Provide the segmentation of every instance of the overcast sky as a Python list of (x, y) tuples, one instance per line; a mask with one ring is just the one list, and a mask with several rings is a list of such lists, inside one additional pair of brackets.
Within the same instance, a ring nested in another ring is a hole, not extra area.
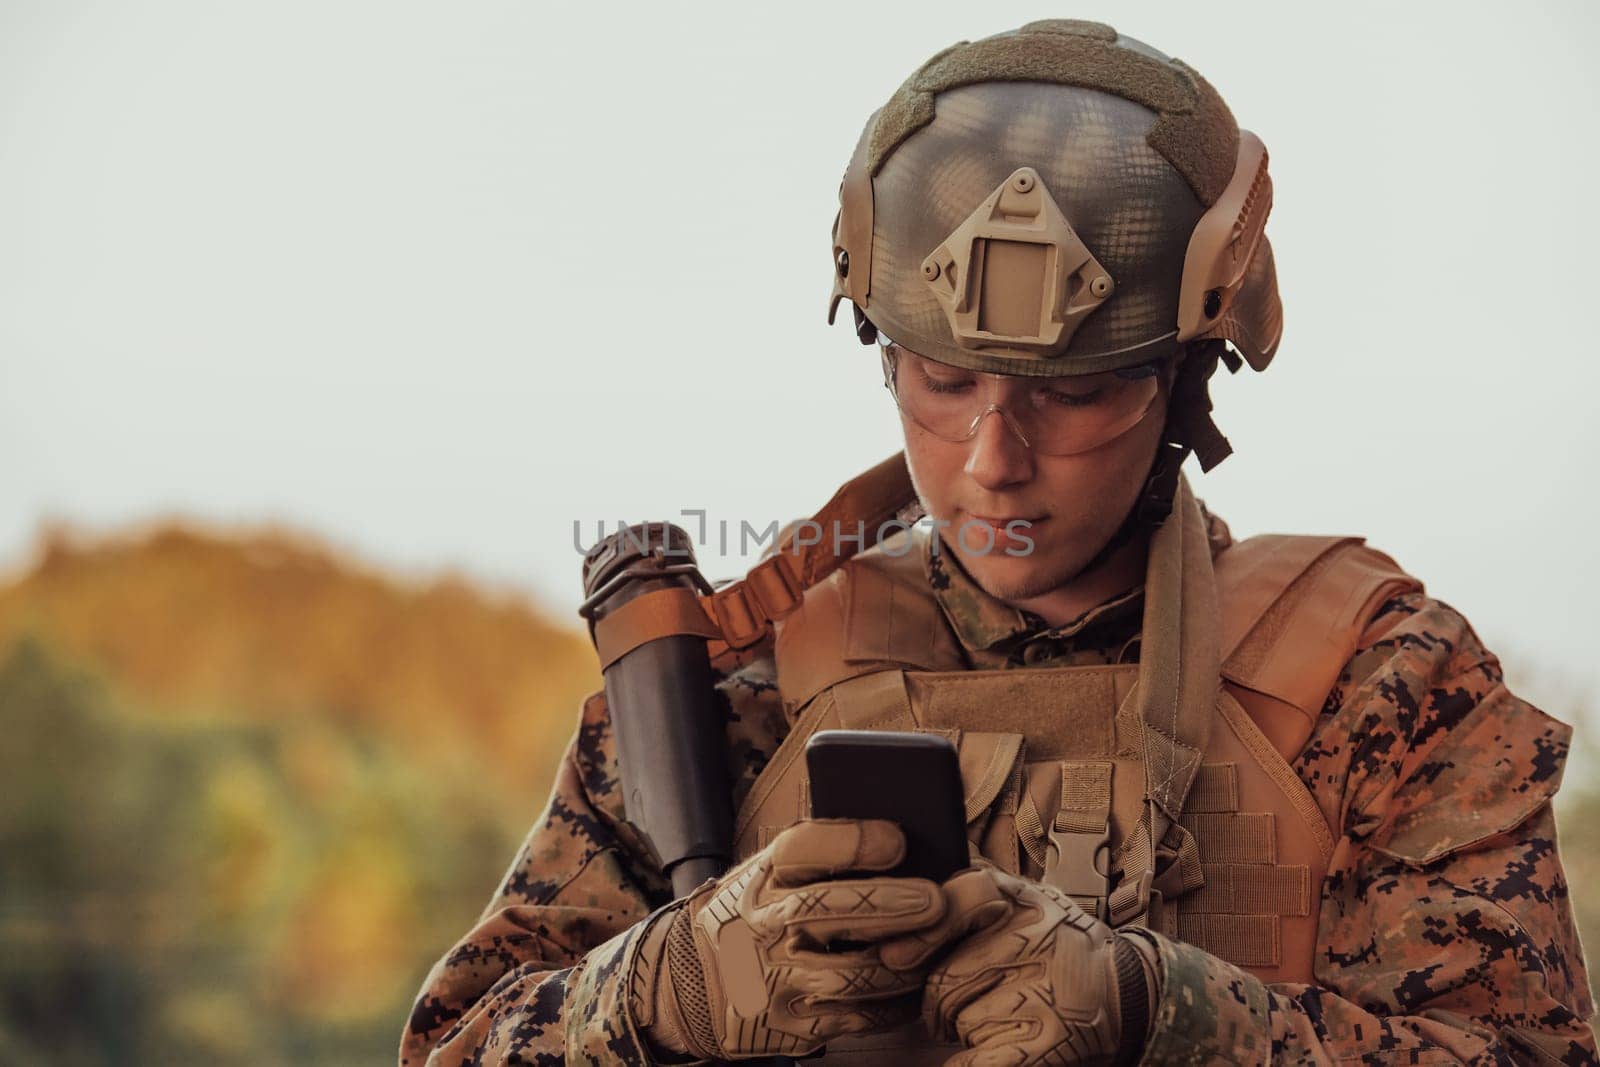
[[(841, 480), (897, 449), (898, 427), (872, 354), (823, 322), (837, 181), (863, 121), (925, 57), (948, 44), (1054, 15), (1099, 18), (1199, 68), (1269, 148), (1276, 191), (1270, 224), (1287, 317), (1283, 345), (1270, 371), (1217, 381), (1218, 420), (1237, 453), (1195, 487), (1240, 535), (1269, 531), (1365, 534), (1464, 612), (1552, 713), (1600, 687), (1594, 452), (1597, 104), (1595, 5), (1076, 3), (553, 5), (519, 2), (0, 2), (0, 566), (23, 566), (42, 519), (105, 532), (171, 515), (227, 524), (286, 523), (407, 574), (459, 569), (495, 585), (530, 590), (564, 619), (580, 599), (573, 522), (671, 517), (685, 506), (756, 525), (814, 510)], [(701, 556), (713, 577), (742, 568), (711, 545)]]

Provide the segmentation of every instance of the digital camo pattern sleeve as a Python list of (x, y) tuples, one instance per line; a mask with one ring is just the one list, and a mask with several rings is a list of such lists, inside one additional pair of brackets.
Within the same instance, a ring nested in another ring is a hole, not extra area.
[(1249, 974), (1189, 945), (1157, 937), (1164, 985), (1144, 1063), (1156, 1064), (1361, 1063), (1596, 1064), (1593, 1008), (1558, 851), (1550, 801), (1559, 783), (1571, 730), (1505, 689), (1499, 663), (1456, 610), (1418, 592), (1387, 601), (1369, 625), (1295, 765), (1335, 829), (1337, 846), (1323, 887), (1314, 985), (1265, 985)]
[[(578, 730), (561, 761), (549, 801), (477, 924), (435, 964), (423, 984), (401, 1037), (400, 1065), (619, 1063), (650, 1062), (623, 1006), (628, 959), (647, 916), (670, 898), (670, 889), (639, 833), (624, 820), (613, 733), (604, 695), (597, 693), (584, 702)], [(739, 796), (779, 742), (785, 723), (767, 659), (756, 659), (718, 680), (728, 721), (730, 775)]]

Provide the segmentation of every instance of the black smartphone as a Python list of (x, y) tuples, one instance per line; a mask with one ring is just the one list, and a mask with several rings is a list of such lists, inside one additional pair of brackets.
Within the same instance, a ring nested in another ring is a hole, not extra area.
[(805, 746), (813, 818), (879, 818), (898, 822), (907, 839), (907, 856), (891, 875), (927, 878), (940, 883), (969, 864), (962, 787), (956, 749), (947, 738), (933, 734), (887, 731), (825, 730), (814, 735)]

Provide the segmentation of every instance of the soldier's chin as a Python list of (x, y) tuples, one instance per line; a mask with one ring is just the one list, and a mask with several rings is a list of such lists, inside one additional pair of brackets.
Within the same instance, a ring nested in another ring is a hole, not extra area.
[(1025, 555), (1009, 555), (999, 551), (985, 554), (963, 555), (961, 562), (974, 581), (989, 595), (1003, 601), (1018, 601), (1031, 599), (1049, 593), (1076, 576), (1086, 560), (1074, 557), (1066, 558), (1059, 552), (1050, 553), (1038, 551)]

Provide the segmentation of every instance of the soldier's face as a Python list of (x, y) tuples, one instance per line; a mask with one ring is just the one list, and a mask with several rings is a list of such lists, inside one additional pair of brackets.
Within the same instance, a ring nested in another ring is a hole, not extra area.
[(1028, 447), (998, 410), (985, 415), (970, 440), (954, 442), (936, 437), (901, 412), (907, 459), (913, 483), (929, 516), (939, 523), (945, 550), (954, 551), (969, 574), (991, 596), (1014, 602), (1044, 595), (1075, 577), (1108, 541), (1133, 506), (1153, 463), (1166, 416), (1171, 372), (1162, 374), (1160, 391), (1148, 412), (1127, 431), (1090, 451), (1064, 456), (1041, 455)]

